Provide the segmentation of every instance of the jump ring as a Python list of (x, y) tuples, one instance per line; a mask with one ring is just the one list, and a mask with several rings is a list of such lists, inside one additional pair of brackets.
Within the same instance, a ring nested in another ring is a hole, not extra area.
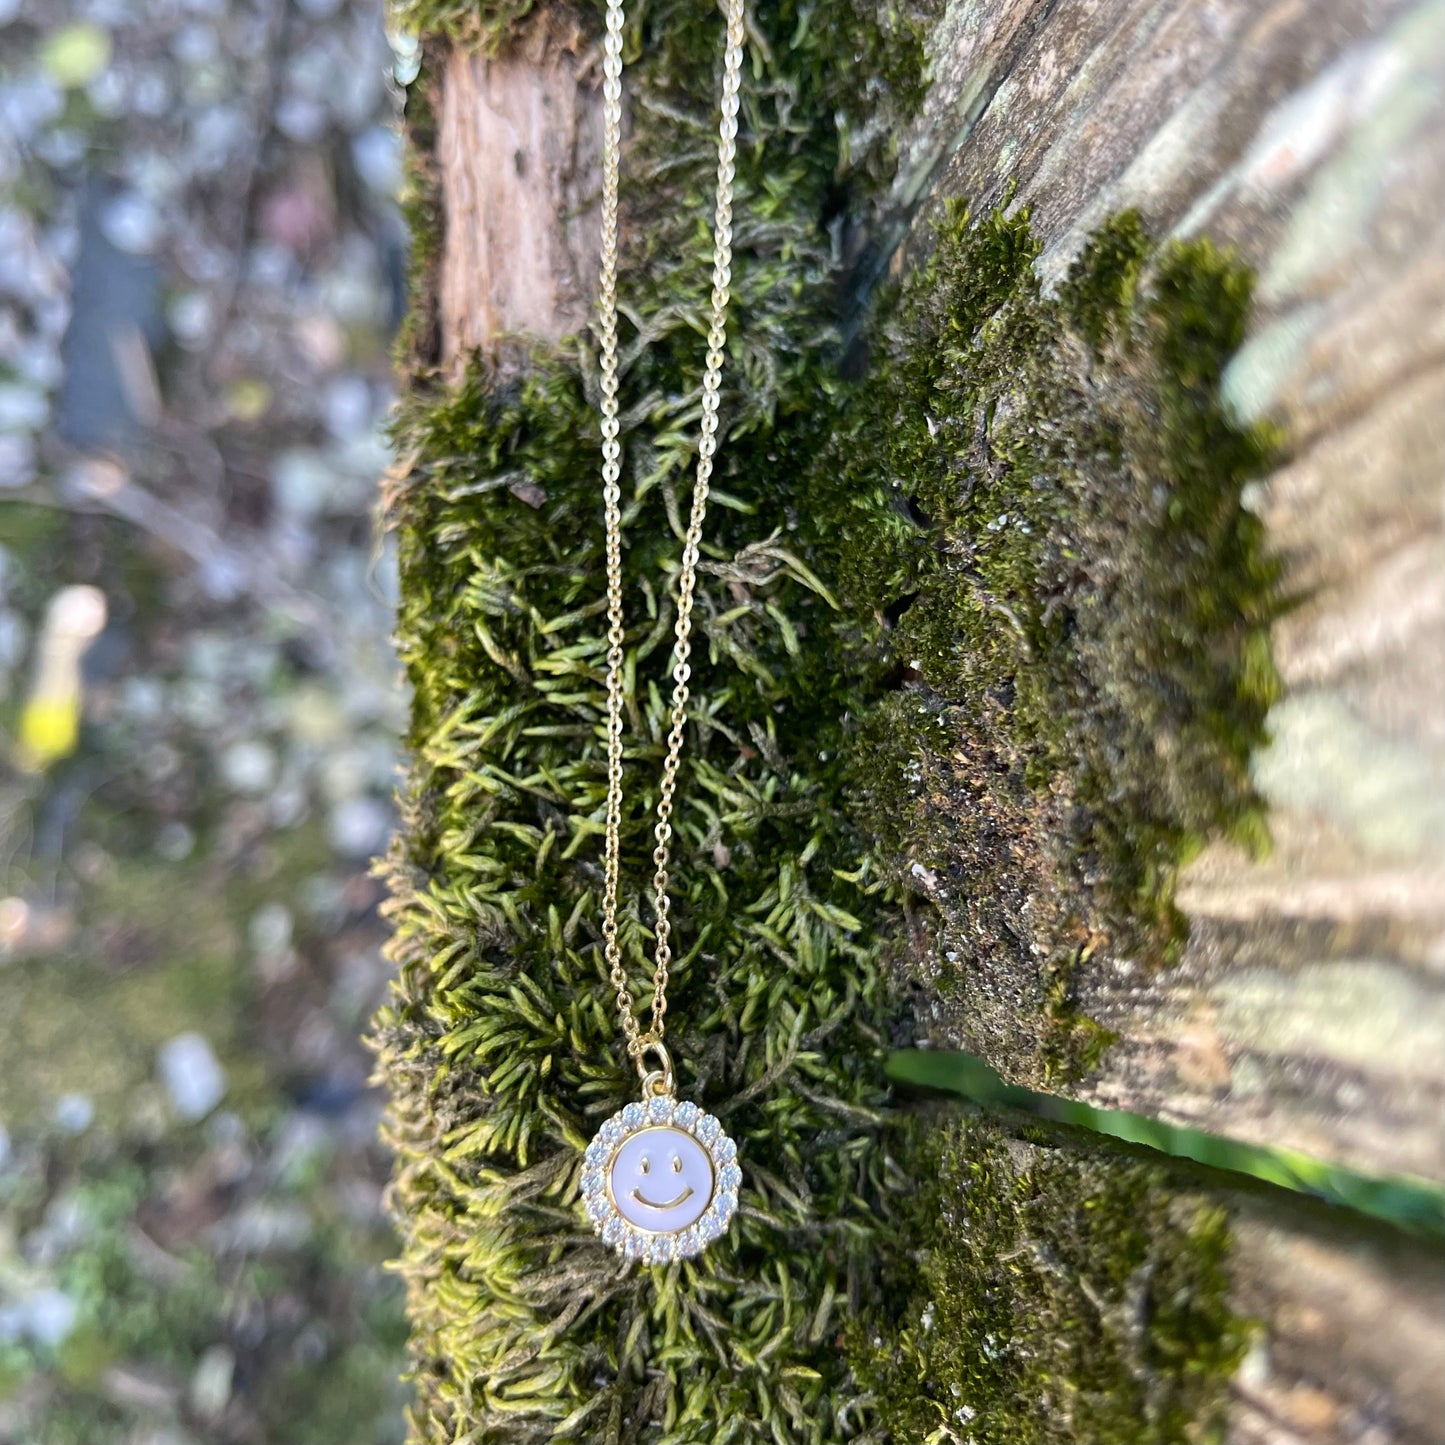
[[(671, 1095), (674, 1091), (674, 1074), (670, 1054), (660, 1039), (650, 1039), (638, 1049), (634, 1057), (641, 1077), (644, 1097), (657, 1097)], [(649, 1053), (653, 1054), (661, 1064), (660, 1068), (649, 1070), (645, 1068), (644, 1061)]]

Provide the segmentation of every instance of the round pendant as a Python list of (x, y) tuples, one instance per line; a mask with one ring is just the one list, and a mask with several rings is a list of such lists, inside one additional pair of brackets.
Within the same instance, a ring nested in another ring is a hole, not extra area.
[(680, 1103), (666, 1095), (628, 1105), (603, 1124), (585, 1153), (582, 1191), (586, 1210), (596, 1232), (623, 1257), (653, 1264), (694, 1257), (725, 1232), (736, 1209), (741, 1178), (735, 1143), (723, 1132), (718, 1120), (689, 1101)]

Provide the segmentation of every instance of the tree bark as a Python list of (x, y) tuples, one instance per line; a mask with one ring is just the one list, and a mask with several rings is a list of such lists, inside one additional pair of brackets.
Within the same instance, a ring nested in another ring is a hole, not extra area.
[(1445, 545), (1440, 508), (1445, 402), (1445, 52), (1439, 13), (1432, 4), (1225, 0), (1048, 7), (997, 0), (982, 7), (950, 4), (935, 36), (935, 83), (917, 130), (903, 139), (899, 182), (875, 231), (888, 236), (907, 224), (904, 263), (928, 251), (931, 220), (948, 196), (968, 197), (979, 214), (1005, 199), (1031, 209), (1045, 280), (1057, 282), (1089, 233), (1110, 213), (1137, 207), (1155, 235), (1208, 235), (1235, 247), (1259, 275), (1252, 331), (1224, 383), (1239, 416), (1282, 423), (1287, 458), (1253, 498), (1297, 603), (1272, 638), (1286, 693), (1270, 719), (1273, 740), (1254, 768), (1270, 809), (1273, 853), (1258, 862), (1219, 844), (1185, 871), (1177, 900), (1194, 925), (1184, 963), (1154, 977), (1108, 965), (1082, 977), (1078, 1005), (1120, 1036), (1078, 1096), (1257, 1142), (1282, 1144), (1366, 1170), (1445, 1177), (1445, 946), (1445, 711), (1439, 660), (1445, 653)]
[[(1286, 693), (1271, 717), (1272, 743), (1256, 763), (1275, 846), (1261, 861), (1214, 844), (1185, 871), (1176, 899), (1193, 924), (1184, 961), (1152, 977), (1109, 967), (1083, 978), (1078, 1006), (1119, 1035), (1077, 1097), (1376, 1171), (1445, 1177), (1445, 869), (1445, 730), (1440, 659), (1445, 653), (1445, 546), (1440, 509), (1445, 403), (1445, 50), (1438, 8), (1429, 4), (1228, 0), (1051, 7), (996, 1), (983, 7), (950, 4), (935, 36), (935, 84), (875, 233), (905, 235), (895, 266), (912, 264), (929, 249), (929, 221), (949, 196), (1028, 207), (1045, 246), (1039, 270), (1055, 282), (1096, 224), (1124, 207), (1138, 208), (1156, 235), (1208, 234), (1234, 246), (1260, 276), (1252, 332), (1225, 382), (1239, 416), (1282, 423), (1287, 457), (1253, 499), (1299, 603), (1275, 628), (1273, 642)], [(1265, 1321), (1268, 1343), (1237, 1380), (1233, 1436), (1240, 1440), (1436, 1439), (1445, 1410), (1440, 1272), (1421, 1253), (1245, 1216), (1237, 1223), (1235, 1272), (1242, 1309)]]

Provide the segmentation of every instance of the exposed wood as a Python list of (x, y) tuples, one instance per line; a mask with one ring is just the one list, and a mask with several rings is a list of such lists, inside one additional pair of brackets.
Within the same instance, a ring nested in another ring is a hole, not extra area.
[(1230, 1270), (1238, 1309), (1259, 1321), (1263, 1331), (1234, 1381), (1230, 1445), (1361, 1445), (1378, 1440), (1433, 1445), (1445, 1424), (1445, 1349), (1440, 1326), (1445, 1314), (1445, 1267), (1438, 1255), (1390, 1238), (1365, 1239), (1322, 1216), (1312, 1220), (1247, 1203), (1236, 1210)]
[(600, 246), (601, 71), (588, 62), (584, 40), (557, 11), (545, 15), (515, 48), (495, 57), (452, 50), (438, 86), (436, 160), (444, 229), (436, 299), (444, 363), (513, 332), (554, 340), (583, 328), (590, 312)]
[[(1108, 964), (1083, 981), (1080, 1005), (1122, 1036), (1081, 1096), (1249, 1139), (1293, 1146), (1365, 1169), (1445, 1176), (1445, 1076), (1440, 1061), (1445, 1035), (1445, 711), (1439, 658), (1445, 654), (1445, 540), (1439, 506), (1445, 431), (1445, 257), (1438, 202), (1445, 181), (1445, 12), (1438, 3), (1338, 0), (1326, 7), (1289, 0), (1028, 6), (1000, 1), (951, 5), (935, 39), (937, 83), (919, 132), (905, 139), (896, 211), (915, 214), (904, 257), (927, 251), (929, 219), (946, 196), (970, 196), (979, 210), (999, 202), (1012, 182), (1043, 240), (1042, 274), (1056, 281), (1089, 232), (1110, 212), (1137, 206), (1156, 233), (1208, 234), (1235, 245), (1260, 276), (1255, 329), (1227, 377), (1227, 393), (1242, 417), (1272, 416), (1287, 427), (1289, 459), (1253, 498), (1302, 605), (1276, 628), (1275, 646), (1287, 693), (1271, 720), (1274, 741), (1258, 762), (1258, 783), (1271, 805), (1276, 851), (1259, 862), (1212, 848), (1185, 873), (1179, 900), (1196, 924), (1184, 964), (1161, 976)], [(921, 207), (915, 194), (924, 171), (934, 182)]]

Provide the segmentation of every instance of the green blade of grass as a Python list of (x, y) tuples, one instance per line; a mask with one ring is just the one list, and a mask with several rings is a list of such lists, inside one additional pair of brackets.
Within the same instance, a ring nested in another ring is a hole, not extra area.
[(895, 1052), (888, 1060), (888, 1074), (895, 1082), (955, 1094), (985, 1107), (1006, 1108), (1080, 1128), (1212, 1168), (1252, 1178), (1382, 1221), (1412, 1234), (1434, 1240), (1445, 1240), (1445, 1190), (1429, 1180), (1403, 1175), (1372, 1176), (1286, 1148), (1242, 1142), (1130, 1112), (1103, 1108), (1008, 1084), (983, 1060), (962, 1052), (913, 1050)]

